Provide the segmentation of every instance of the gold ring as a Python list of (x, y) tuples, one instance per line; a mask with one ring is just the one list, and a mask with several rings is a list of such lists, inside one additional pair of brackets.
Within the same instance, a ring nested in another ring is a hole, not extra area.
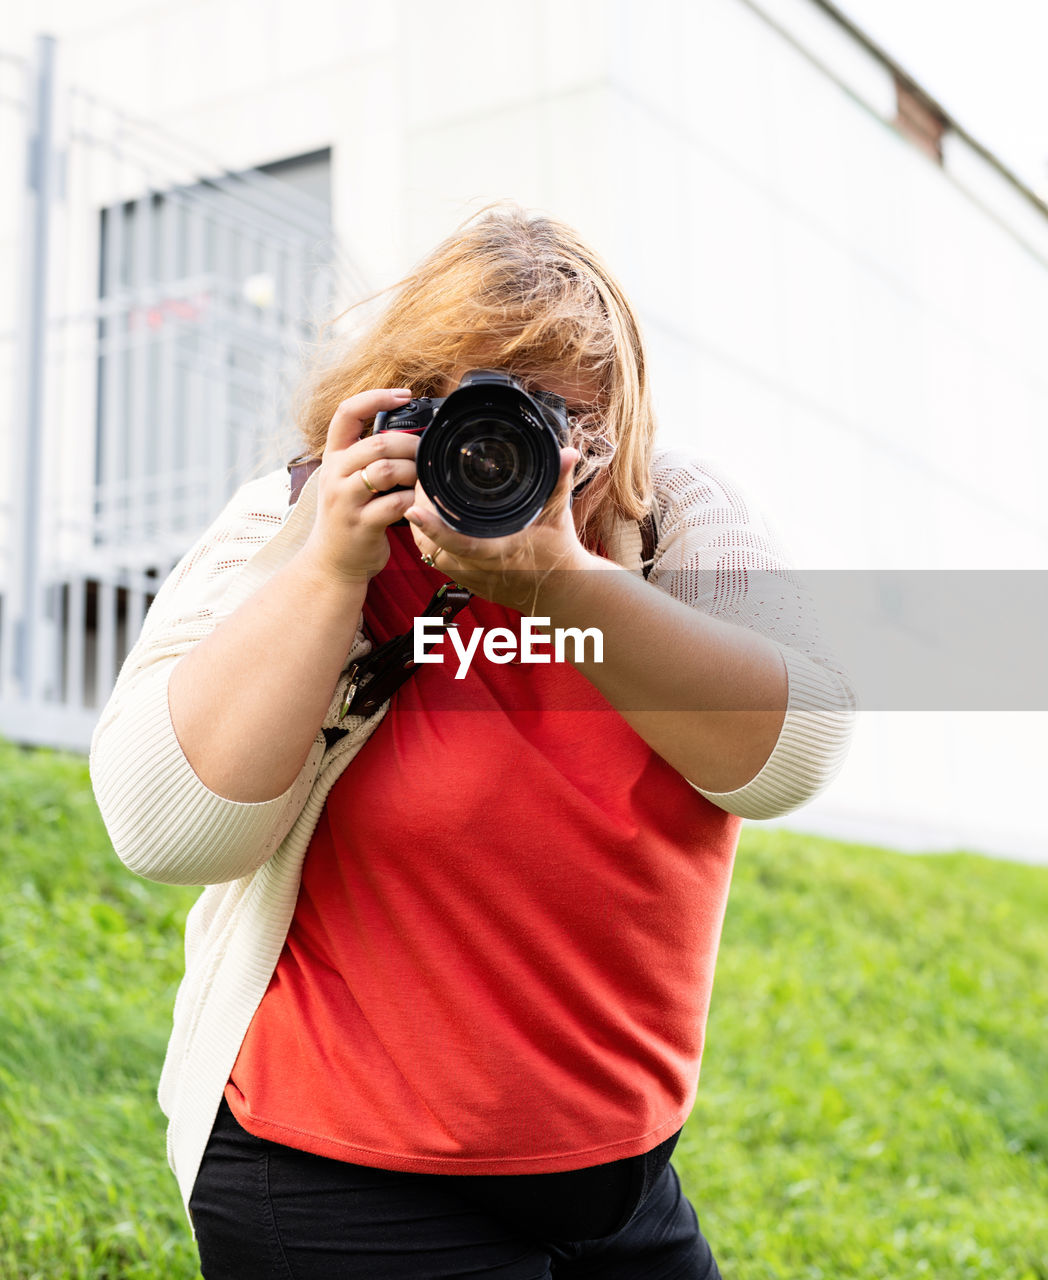
[(365, 487), (369, 490), (371, 494), (377, 494), (380, 492), (368, 479), (366, 471), (366, 466), (360, 470), (360, 477)]
[(433, 553), (422, 554), (421, 559), (423, 563), (430, 567), (436, 567), (436, 557), (442, 548), (437, 547)]

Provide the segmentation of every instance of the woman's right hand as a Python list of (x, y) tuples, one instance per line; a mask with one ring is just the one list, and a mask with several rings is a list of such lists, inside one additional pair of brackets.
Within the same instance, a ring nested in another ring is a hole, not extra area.
[[(379, 411), (400, 408), (412, 398), (410, 389), (365, 390), (341, 402), (330, 423), (318, 478), (317, 510), (314, 527), (300, 555), (314, 573), (335, 584), (364, 584), (385, 566), (390, 553), (386, 529), (402, 517), (414, 498), (418, 436), (396, 431), (361, 438), (366, 425)], [(396, 486), (405, 486), (404, 491), (388, 492)]]

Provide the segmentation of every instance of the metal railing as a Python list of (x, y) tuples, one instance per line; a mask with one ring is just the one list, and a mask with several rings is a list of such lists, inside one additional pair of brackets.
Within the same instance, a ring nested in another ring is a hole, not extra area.
[(326, 204), (261, 169), (235, 173), (164, 131), (60, 80), (54, 40), (40, 36), (31, 62), (0, 53), (0, 156), (10, 155), (24, 174), (22, 191), (0, 195), (0, 279), (15, 283), (18, 295), (3, 300), (10, 323), (0, 323), (0, 412), (10, 412), (0, 439), (0, 474), (8, 484), (0, 520), (0, 733), (18, 740), (82, 749), (159, 583), (240, 480), (294, 451), (287, 401), (306, 344), (334, 296), (361, 296), (367, 285), (335, 241)]

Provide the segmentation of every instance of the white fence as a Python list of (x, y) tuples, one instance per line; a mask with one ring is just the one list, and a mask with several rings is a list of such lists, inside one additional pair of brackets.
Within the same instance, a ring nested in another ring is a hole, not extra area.
[(15, 183), (0, 189), (0, 468), (0, 733), (17, 740), (82, 749), (158, 583), (243, 477), (295, 451), (287, 413), (288, 391), (305, 343), (334, 293), (360, 293), (363, 282), (334, 244), (328, 205), (263, 169), (234, 173), (92, 95), (61, 84), (54, 40), (39, 38), (33, 63), (0, 53), (0, 159)]

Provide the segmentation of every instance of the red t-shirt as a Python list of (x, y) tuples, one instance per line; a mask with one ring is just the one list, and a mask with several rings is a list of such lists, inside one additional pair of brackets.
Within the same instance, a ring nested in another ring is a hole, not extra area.
[[(226, 1098), (243, 1126), (258, 1136), (322, 1155), (391, 1170), (486, 1174), (558, 1172), (645, 1153), (683, 1125), (693, 1102), (720, 933), (741, 820), (709, 803), (663, 762), (569, 663), (497, 665), (477, 654), (465, 679), (455, 680), (458, 661), (445, 639), (446, 662), (424, 667), (396, 693), (392, 707), (332, 790), (305, 859), (300, 893), (284, 950), (235, 1063)], [(364, 622), (376, 643), (409, 629), (444, 576), (421, 565), (408, 530), (393, 529), (391, 563), (369, 584)], [(520, 628), (520, 614), (475, 598), (457, 620), (464, 638), (476, 625)]]

